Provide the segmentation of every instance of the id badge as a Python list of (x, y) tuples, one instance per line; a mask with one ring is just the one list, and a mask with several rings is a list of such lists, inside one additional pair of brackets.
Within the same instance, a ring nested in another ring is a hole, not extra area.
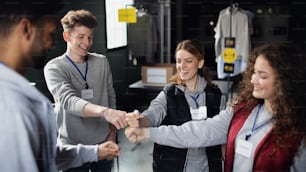
[(201, 106), (197, 109), (194, 109), (190, 108), (190, 112), (192, 117), (192, 120), (203, 120), (207, 118), (207, 110), (206, 106)]
[(82, 90), (81, 91), (81, 98), (85, 99), (89, 99), (93, 98), (93, 89), (84, 89)]
[(237, 147), (235, 152), (247, 158), (250, 158), (251, 156), (252, 151), (253, 147), (253, 144), (252, 143), (242, 139), (238, 139)]

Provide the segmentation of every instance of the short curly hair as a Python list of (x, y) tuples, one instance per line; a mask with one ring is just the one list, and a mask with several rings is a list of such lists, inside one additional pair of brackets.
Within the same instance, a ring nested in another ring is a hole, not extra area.
[(96, 18), (90, 11), (83, 9), (79, 10), (71, 10), (61, 19), (61, 23), (64, 30), (70, 32), (74, 27), (79, 26), (85, 26), (91, 29), (95, 29), (98, 25), (97, 19)]

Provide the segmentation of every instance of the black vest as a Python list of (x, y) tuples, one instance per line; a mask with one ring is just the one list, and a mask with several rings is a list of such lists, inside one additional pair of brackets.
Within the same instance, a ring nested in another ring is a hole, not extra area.
[[(176, 148), (167, 146), (161, 145), (154, 143), (153, 158), (153, 172), (182, 172), (184, 169), (185, 161), (186, 159), (187, 149)], [(188, 121), (192, 120), (190, 112), (190, 108), (185, 97), (184, 92), (180, 90), (174, 85), (170, 85), (163, 90), (167, 98), (167, 114), (161, 125), (180, 125)], [(207, 116), (212, 117), (219, 113), (221, 94), (220, 89), (216, 86), (207, 85), (205, 89), (206, 96)], [(206, 149), (207, 156), (208, 158), (209, 170), (215, 172), (222, 172), (222, 162), (221, 147), (219, 144), (218, 146), (208, 147)]]

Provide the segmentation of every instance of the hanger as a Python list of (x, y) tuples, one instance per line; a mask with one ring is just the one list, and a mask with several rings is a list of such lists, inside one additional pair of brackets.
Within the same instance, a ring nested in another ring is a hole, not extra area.
[(239, 9), (239, 3), (234, 1), (230, 1), (230, 8), (233, 9), (234, 8), (235, 9)]
[(147, 10), (144, 8), (143, 7), (141, 4), (139, 9), (137, 9), (137, 16), (139, 17), (143, 17), (141, 16), (147, 15)]

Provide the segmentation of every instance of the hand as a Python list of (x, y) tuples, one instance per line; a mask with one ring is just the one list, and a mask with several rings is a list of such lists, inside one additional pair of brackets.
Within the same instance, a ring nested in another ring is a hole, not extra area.
[(140, 127), (140, 122), (139, 120), (141, 116), (138, 110), (133, 110), (135, 111), (126, 114), (126, 120), (129, 126), (129, 127), (133, 127), (136, 128)]
[(124, 111), (117, 110), (111, 109), (107, 109), (104, 113), (104, 118), (109, 122), (114, 125), (117, 129), (125, 128), (128, 125), (125, 118), (126, 114), (126, 112)]
[(116, 127), (114, 125), (110, 124), (109, 123), (110, 131), (106, 139), (108, 141), (112, 141), (116, 142), (117, 132)]
[(125, 134), (129, 141), (133, 143), (137, 143), (144, 140), (149, 138), (149, 128), (139, 128), (129, 127), (125, 129)]
[(115, 142), (111, 141), (108, 141), (103, 143), (99, 145), (98, 146), (98, 159), (101, 160), (106, 159), (111, 160), (118, 156), (120, 152), (119, 145), (118, 146)]

